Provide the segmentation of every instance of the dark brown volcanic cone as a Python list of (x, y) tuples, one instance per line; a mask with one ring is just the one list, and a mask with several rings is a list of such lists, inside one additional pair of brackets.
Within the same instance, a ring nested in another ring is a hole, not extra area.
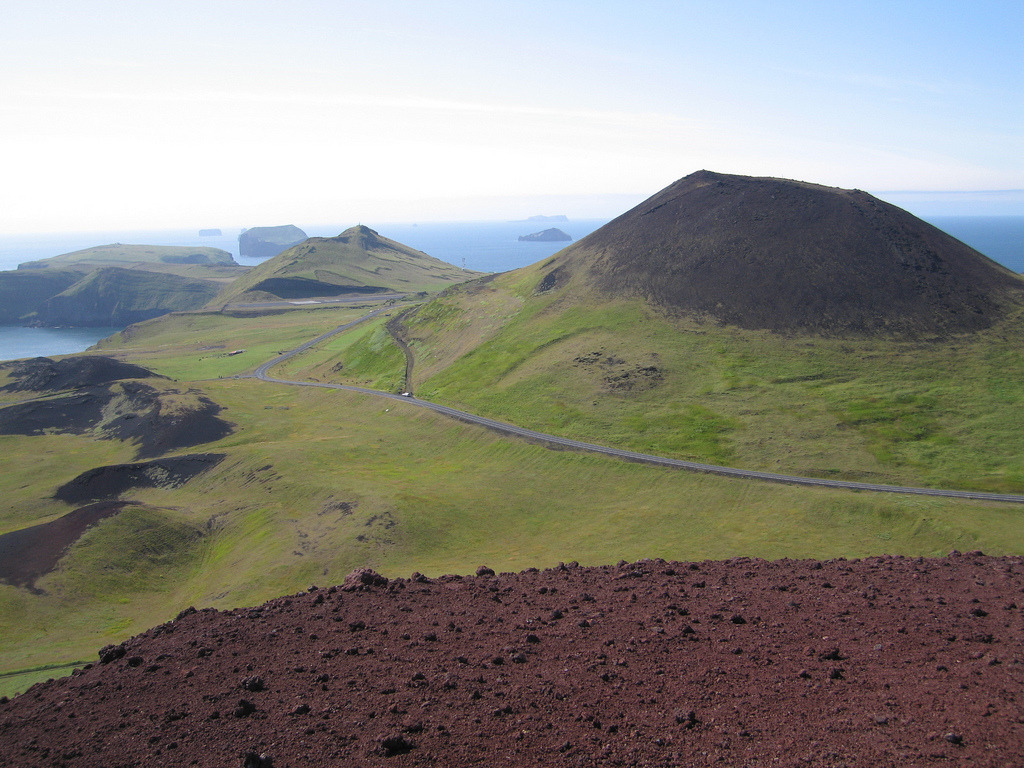
[(191, 612), (100, 654), (100, 662), (70, 678), (39, 685), (0, 707), (0, 764), (7, 766), (199, 766), (203, 768), (362, 766), (797, 766), (1018, 766), (1024, 764), (1023, 559), (974, 554), (935, 559), (873, 558), (861, 561), (734, 561), (686, 564), (651, 561), (600, 568), (574, 567), (498, 575), (482, 567), (476, 576), (386, 580), (370, 571), (355, 572), (343, 587), (311, 591), (251, 609)]
[(1017, 275), (915, 216), (859, 190), (846, 190), (781, 179), (744, 177), (700, 171), (680, 180), (562, 252), (540, 284), (541, 290), (566, 285), (594, 288), (605, 294), (640, 296), (668, 310), (707, 317), (746, 328), (827, 333), (906, 334), (972, 331), (990, 326), (1008, 307), (1020, 304), (1024, 282)]

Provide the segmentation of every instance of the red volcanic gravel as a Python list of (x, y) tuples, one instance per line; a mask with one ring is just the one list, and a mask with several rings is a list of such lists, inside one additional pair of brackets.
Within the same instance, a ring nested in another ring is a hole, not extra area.
[(658, 560), (594, 568), (571, 565), (497, 576), (482, 566), (476, 576), (386, 580), (370, 571), (356, 572), (341, 587), (319, 588), (250, 609), (185, 611), (179, 618), (101, 652), (102, 660), (62, 680), (41, 684), (0, 706), (0, 766), (205, 766), (220, 768), (296, 768), (312, 766), (846, 766), (1024, 766), (1024, 610), (1024, 558), (953, 554), (940, 559), (874, 558), (858, 561), (755, 561), (673, 563)]

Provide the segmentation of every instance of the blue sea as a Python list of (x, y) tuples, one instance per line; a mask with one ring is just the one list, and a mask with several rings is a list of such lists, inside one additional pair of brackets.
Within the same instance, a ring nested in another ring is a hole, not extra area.
[[(522, 221), (390, 223), (361, 222), (385, 236), (455, 265), (484, 272), (508, 271), (540, 261), (560, 250), (566, 243), (520, 242), (517, 237), (555, 226), (578, 240), (606, 223), (606, 218), (561, 222)], [(15, 269), (20, 263), (54, 256), (98, 245), (120, 243), (218, 247), (229, 252), (242, 264), (255, 265), (259, 260), (238, 258), (238, 228), (222, 228), (222, 236), (200, 237), (197, 230), (166, 230), (65, 233), (0, 237), (0, 270)], [(1024, 272), (1024, 216), (935, 216), (923, 218), (1015, 272)], [(0, 326), (0, 360), (80, 352), (120, 328), (41, 329)], [(299, 224), (309, 236), (334, 236), (353, 225), (349, 224), (310, 226)]]

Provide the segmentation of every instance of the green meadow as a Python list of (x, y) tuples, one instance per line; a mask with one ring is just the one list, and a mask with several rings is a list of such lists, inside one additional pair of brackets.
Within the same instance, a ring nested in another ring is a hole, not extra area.
[[(407, 324), (418, 364), (415, 384), (417, 395), (559, 435), (662, 455), (796, 475), (1013, 493), (1024, 491), (1024, 321), (1019, 315), (976, 335), (936, 339), (822, 338), (744, 330), (660, 315), (637, 302), (562, 305), (554, 298), (529, 296), (516, 272), (493, 281), (491, 305), (512, 307), (496, 325), (493, 312), (482, 310), (480, 298), (453, 291), (412, 315)], [(459, 348), (455, 339), (476, 338), (469, 349)]]
[[(942, 555), (953, 549), (1006, 553), (1024, 552), (1023, 509), (1010, 505), (796, 487), (686, 473), (576, 452), (551, 450), (439, 416), (413, 404), (335, 390), (278, 385), (241, 377), (269, 358), (368, 311), (349, 309), (298, 310), (259, 318), (190, 313), (141, 324), (103, 344), (101, 352), (142, 364), (175, 380), (164, 386), (201, 392), (221, 405), (234, 434), (187, 452), (224, 452), (223, 463), (176, 489), (145, 488), (122, 495), (134, 505), (94, 526), (69, 549), (56, 570), (36, 581), (37, 592), (0, 584), (0, 695), (20, 691), (35, 681), (67, 672), (53, 666), (94, 659), (97, 649), (167, 620), (189, 605), (227, 609), (342, 580), (354, 567), (369, 566), (388, 576), (471, 572), (482, 563), (504, 572), (574, 560), (586, 565), (641, 559), (862, 557), (875, 554)], [(424, 325), (410, 327), (422, 374), (416, 393), (531, 426), (603, 442), (751, 466), (834, 469), (836, 476), (937, 478), (949, 470), (948, 484), (978, 485), (969, 469), (957, 470), (956, 451), (994, 488), (1017, 488), (1019, 428), (1009, 407), (1019, 395), (1019, 364), (1011, 354), (1017, 336), (961, 344), (958, 372), (943, 370), (951, 358), (935, 346), (888, 343), (876, 349), (832, 340), (819, 344), (696, 326), (690, 331), (626, 305), (564, 315), (500, 293), (491, 298), (504, 319), (482, 329), (455, 293), (424, 313)], [(0, 534), (58, 518), (73, 508), (51, 498), (56, 487), (93, 466), (134, 461), (133, 445), (55, 433), (37, 437), (0, 436), (6, 470), (0, 474)], [(385, 333), (383, 317), (353, 328), (271, 371), (277, 377), (356, 383), (394, 391), (401, 384), (405, 358)], [(631, 390), (610, 388), (606, 378), (638, 367), (656, 367), (661, 373)], [(460, 326), (486, 343), (467, 355), (445, 342), (444, 331)], [(875, 379), (863, 378), (876, 354), (885, 354)], [(1009, 441), (1001, 453), (990, 448), (997, 438)], [(989, 403), (1001, 404), (999, 413), (982, 413)]]
[(340, 308), (297, 309), (274, 314), (247, 314), (231, 316), (215, 312), (180, 313), (134, 325), (97, 345), (96, 352), (125, 357), (160, 374), (184, 381), (196, 381), (246, 374), (270, 359), (336, 327), (366, 314), (378, 305), (369, 304)]

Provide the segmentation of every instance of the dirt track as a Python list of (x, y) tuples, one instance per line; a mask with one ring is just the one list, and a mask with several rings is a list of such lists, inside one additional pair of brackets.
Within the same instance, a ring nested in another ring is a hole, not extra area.
[(1018, 766), (1024, 763), (1023, 557), (994, 558), (973, 554), (939, 559), (874, 558), (862, 561), (732, 561), (689, 564), (651, 561), (600, 568), (565, 567), (519, 574), (386, 581), (369, 573), (352, 575), (346, 588), (317, 589), (249, 610), (192, 612), (102, 653), (104, 662), (64, 680), (38, 686), (0, 707), (0, 763), (21, 766), (370, 766), (566, 765), (573, 766)]

